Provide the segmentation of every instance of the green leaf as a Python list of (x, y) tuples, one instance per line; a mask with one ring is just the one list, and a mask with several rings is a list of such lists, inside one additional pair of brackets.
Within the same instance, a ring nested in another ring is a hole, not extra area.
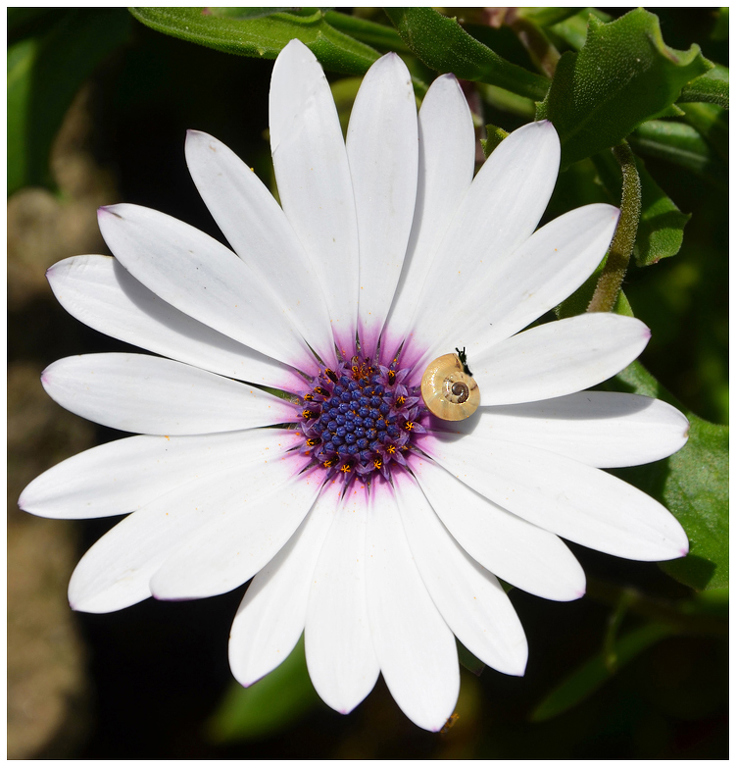
[(726, 110), (713, 104), (703, 103), (690, 103), (681, 105), (686, 122), (697, 130), (726, 164), (729, 158), (729, 127), (728, 114)]
[(685, 86), (678, 102), (705, 102), (714, 104), (729, 109), (729, 68), (716, 64), (713, 69), (689, 83)]
[(727, 168), (716, 153), (695, 128), (682, 122), (654, 120), (650, 120), (638, 128), (629, 139), (632, 147), (638, 154), (665, 160), (696, 174), (719, 187), (726, 188), (728, 180)]
[(73, 99), (80, 87), (104, 58), (127, 38), (130, 28), (130, 19), (123, 9), (71, 9), (44, 35), (21, 39), (8, 50), (8, 195), (24, 185), (49, 184), (48, 163), (52, 142)]
[(481, 143), (485, 158), (488, 158), (496, 148), (509, 134), (507, 131), (497, 126), (490, 124), (486, 126), (487, 140), (482, 139)]
[(524, 122), (533, 121), (535, 116), (535, 102), (531, 99), (515, 94), (507, 90), (485, 83), (478, 83), (477, 90), (484, 103), (496, 110), (523, 118)]
[(307, 45), (326, 69), (350, 75), (361, 75), (381, 56), (375, 49), (333, 28), (326, 20), (324, 12), (318, 10), (308, 15), (293, 12), (246, 18), (219, 17), (202, 8), (183, 7), (134, 7), (129, 10), (139, 21), (160, 32), (184, 40), (228, 53), (270, 59), (274, 59), (288, 42), (295, 37)]
[(393, 27), (363, 19), (347, 14), (329, 10), (325, 12), (325, 20), (332, 26), (356, 39), (385, 51), (394, 51), (400, 53), (411, 53), (410, 49), (398, 33)]
[[(31, 131), (29, 110), (30, 106), (30, 96), (32, 88), (31, 75), (38, 50), (38, 41), (34, 38), (22, 40), (8, 49), (7, 99), (8, 119), (7, 127), (8, 133), (7, 178), (8, 194), (25, 185), (32, 174), (29, 167), (34, 153), (30, 149), (30, 138), (27, 134)], [(52, 136), (41, 143), (42, 147), (35, 155), (41, 155), (45, 164)], [(36, 165), (42, 165), (37, 160)]]
[(666, 505), (679, 520), (689, 536), (690, 552), (686, 558), (661, 564), (661, 568), (678, 581), (698, 589), (715, 589), (729, 586), (729, 523), (728, 519), (729, 427), (708, 423), (689, 413), (691, 424), (688, 443), (683, 449), (669, 459), (670, 473), (666, 479), (663, 494)]
[[(409, 49), (393, 27), (360, 18), (350, 14), (327, 9), (320, 9), (323, 13), (325, 22), (335, 29), (367, 44), (384, 50), (391, 51), (409, 53)], [(249, 19), (260, 18), (286, 12), (302, 16), (312, 16), (318, 9), (288, 7), (254, 8), (210, 7), (206, 9), (212, 16), (239, 19)]]
[(573, 7), (522, 7), (516, 8), (517, 16), (521, 18), (527, 19), (542, 27), (552, 26), (563, 22), (579, 13), (579, 8)]
[(637, 165), (642, 185), (642, 212), (635, 245), (634, 256), (637, 265), (641, 267), (652, 265), (664, 258), (672, 257), (678, 253), (682, 245), (684, 228), (691, 216), (681, 212), (675, 204), (662, 190), (647, 171), (643, 163), (638, 159)]
[(562, 42), (577, 51), (581, 49), (585, 43), (588, 30), (589, 19), (592, 14), (600, 21), (607, 22), (611, 21), (611, 16), (593, 7), (588, 7), (581, 9), (573, 9), (579, 12), (561, 22), (554, 24), (549, 30), (552, 34), (552, 38), (560, 49)]
[(509, 62), (467, 33), (455, 19), (451, 19), (428, 7), (385, 8), (386, 13), (403, 39), (415, 55), (430, 68), (441, 73), (453, 72), (458, 78), (489, 83), (526, 97), (539, 100), (547, 93), (549, 82), (546, 78)]
[(676, 101), (685, 85), (710, 69), (712, 65), (703, 57), (695, 44), (686, 52), (675, 51), (663, 43), (657, 16), (637, 8), (617, 20), (606, 24), (591, 15), (585, 44), (579, 53), (567, 52), (560, 58), (550, 91), (544, 101), (538, 105), (537, 119), (547, 118), (553, 122), (560, 136), (562, 145), (562, 164), (566, 166), (620, 142), (641, 123), (663, 113)]
[[(613, 676), (611, 665), (607, 663), (606, 652), (599, 652), (576, 670), (556, 688), (536, 707), (531, 716), (533, 723), (550, 719), (574, 707), (596, 691)], [(675, 632), (673, 628), (658, 624), (648, 624), (622, 636), (612, 644), (610, 651), (616, 658), (616, 669), (620, 668), (657, 643)]]
[(261, 18), (282, 12), (288, 12), (292, 10), (292, 7), (206, 7), (202, 9), (202, 14), (223, 18), (248, 19)]
[(480, 660), (459, 641), (456, 639), (459, 662), (462, 666), (478, 677), (482, 673), (486, 666), (485, 663)]
[[(662, 259), (676, 255), (682, 246), (684, 228), (691, 215), (682, 213), (675, 204), (663, 191), (648, 172), (640, 158), (635, 158), (642, 189), (642, 210), (635, 243), (634, 256), (637, 266), (641, 267), (653, 265)], [(595, 155), (592, 159), (598, 174), (612, 201), (616, 201), (621, 187), (621, 173), (617, 163), (609, 151)]]
[(709, 423), (689, 412), (670, 395), (641, 364), (635, 362), (607, 384), (608, 389), (633, 392), (669, 401), (685, 413), (690, 422), (689, 439), (683, 449), (667, 459), (647, 465), (621, 470), (617, 474), (660, 501), (674, 514), (686, 531), (690, 544), (689, 554), (684, 558), (661, 563), (660, 567), (675, 579), (695, 589), (720, 589), (729, 585), (729, 520), (729, 491), (728, 487), (729, 465), (728, 427)]
[(711, 39), (719, 41), (729, 39), (729, 7), (721, 7), (718, 11), (714, 28), (711, 35)]
[(301, 638), (296, 647), (282, 664), (268, 675), (248, 688), (244, 688), (235, 682), (229, 689), (219, 707), (206, 726), (209, 738), (217, 743), (263, 738), (282, 731), (319, 705), (320, 701), (309, 678), (304, 652), (304, 642)]

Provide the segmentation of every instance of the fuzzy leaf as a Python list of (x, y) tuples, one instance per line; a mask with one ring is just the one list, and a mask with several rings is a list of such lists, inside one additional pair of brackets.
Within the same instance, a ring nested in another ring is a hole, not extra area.
[(560, 24), (578, 13), (579, 9), (575, 7), (520, 7), (516, 9), (517, 15), (521, 18), (528, 19), (541, 27), (545, 27)]
[[(330, 10), (322, 9), (325, 20), (330, 26), (347, 34), (354, 38), (372, 46), (376, 46), (383, 50), (409, 53), (409, 49), (394, 28), (385, 24), (381, 24), (348, 14)], [(299, 9), (291, 7), (252, 8), (212, 7), (207, 9), (212, 16), (240, 19), (250, 19), (270, 16), (276, 13), (295, 13)], [(300, 10), (299, 15), (304, 15), (317, 9), (304, 9)]]
[(689, 83), (684, 89), (679, 100), (681, 102), (705, 102), (717, 105), (729, 109), (729, 68), (716, 64), (713, 69)]
[(459, 78), (492, 84), (526, 97), (540, 100), (546, 94), (549, 84), (548, 79), (509, 62), (467, 33), (455, 19), (451, 19), (428, 7), (413, 7), (409, 8), (385, 8), (385, 11), (403, 39), (415, 55), (427, 66), (440, 73), (452, 72)]
[(718, 155), (695, 127), (680, 122), (659, 120), (650, 120), (638, 128), (630, 137), (631, 148), (639, 154), (665, 160), (699, 175), (717, 186), (726, 188), (728, 179), (727, 168)]
[[(381, 56), (375, 49), (336, 29), (327, 22), (325, 13), (320, 10), (280, 12), (265, 16), (260, 13), (268, 9), (256, 9), (259, 13), (243, 18), (215, 14), (223, 9), (185, 7), (134, 7), (129, 10), (139, 21), (160, 32), (194, 43), (232, 54), (270, 59), (275, 59), (284, 46), (292, 39), (298, 39), (308, 46), (326, 69), (350, 75), (361, 75)], [(244, 9), (231, 9), (238, 12)]]
[[(640, 159), (636, 158), (637, 169), (641, 184), (642, 200), (642, 210), (635, 243), (634, 260), (638, 267), (653, 265), (662, 259), (676, 255), (682, 246), (684, 228), (691, 215), (682, 213), (671, 199), (663, 191), (648, 172)], [(598, 176), (608, 193), (610, 203), (618, 204), (622, 182), (620, 169), (611, 152), (596, 154), (592, 159), (596, 167)]]
[(507, 131), (495, 125), (490, 124), (486, 126), (487, 139), (481, 139), (481, 144), (485, 158), (488, 158), (497, 146), (509, 135)]
[(560, 47), (560, 43), (577, 51), (585, 44), (590, 16), (594, 15), (599, 21), (608, 22), (612, 20), (611, 16), (596, 8), (590, 7), (586, 7), (579, 9), (574, 9), (577, 13), (554, 25), (550, 29), (553, 41)]
[(657, 16), (638, 8), (617, 20), (607, 24), (591, 15), (585, 44), (579, 53), (567, 52), (560, 58), (550, 91), (545, 100), (538, 105), (537, 119), (547, 118), (554, 123), (562, 141), (562, 164), (566, 166), (620, 142), (642, 122), (660, 115), (678, 99), (684, 86), (713, 67), (702, 55), (697, 45), (682, 53), (664, 45)]
[(663, 191), (646, 170), (642, 162), (638, 160), (637, 164), (642, 186), (642, 212), (635, 245), (634, 258), (639, 267), (653, 265), (664, 258), (675, 256), (682, 247), (684, 227), (691, 217), (681, 212), (675, 204)]
[(685, 121), (697, 130), (706, 141), (716, 152), (726, 164), (729, 158), (729, 125), (728, 114), (726, 110), (713, 104), (703, 103), (682, 104)]
[(635, 362), (607, 384), (607, 388), (646, 395), (668, 401), (681, 409), (690, 421), (689, 440), (681, 450), (666, 460), (615, 472), (620, 476), (660, 501), (674, 514), (686, 531), (690, 544), (690, 553), (684, 558), (661, 563), (661, 568), (675, 579), (695, 589), (715, 589), (729, 587), (729, 490), (728, 485), (729, 465), (728, 427), (707, 422), (689, 412), (671, 396), (643, 366)]

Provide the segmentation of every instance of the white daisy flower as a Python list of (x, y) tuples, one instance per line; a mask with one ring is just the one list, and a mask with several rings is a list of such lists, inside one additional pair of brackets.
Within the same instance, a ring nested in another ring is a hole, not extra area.
[[(41, 379), (50, 396), (70, 411), (107, 427), (140, 434), (93, 448), (47, 471), (24, 490), (19, 505), (37, 516), (78, 519), (129, 514), (85, 554), (72, 576), (68, 595), (74, 609), (98, 613), (122, 609), (147, 598), (188, 599), (226, 593), (253, 578), (233, 622), (229, 651), (232, 674), (247, 687), (283, 662), (304, 632), (309, 674), (322, 700), (338, 711), (348, 713), (371, 691), (380, 673), (403, 712), (422, 729), (439, 730), (454, 711), (460, 680), (455, 636), (483, 662), (506, 674), (523, 675), (528, 651), (523, 628), (496, 577), (538, 596), (565, 602), (585, 593), (585, 575), (562, 538), (627, 559), (660, 561), (685, 555), (689, 543), (680, 525), (661, 504), (603, 470), (666, 458), (685, 444), (688, 422), (669, 404), (635, 395), (582, 391), (618, 373), (642, 352), (650, 331), (636, 319), (601, 312), (526, 328), (580, 286), (606, 254), (619, 211), (602, 203), (575, 209), (535, 231), (552, 193), (559, 167), (559, 139), (548, 121), (526, 125), (504, 140), (473, 179), (475, 151), (471, 116), (456, 79), (446, 74), (432, 83), (418, 115), (408, 69), (395, 54), (384, 55), (365, 75), (344, 142), (328, 82), (308, 48), (292, 40), (275, 62), (270, 93), (270, 137), (281, 208), (255, 174), (224, 145), (199, 131), (187, 134), (186, 161), (204, 201), (233, 249), (163, 213), (124, 203), (100, 209), (100, 228), (115, 258), (90, 254), (65, 260), (49, 269), (50, 286), (65, 309), (88, 326), (157, 354), (93, 354), (63, 359), (46, 368)], [(438, 376), (421, 391), (423, 373), (442, 356)], [(291, 399), (278, 398), (263, 387), (289, 392)], [(453, 369), (462, 382), (445, 383)]]

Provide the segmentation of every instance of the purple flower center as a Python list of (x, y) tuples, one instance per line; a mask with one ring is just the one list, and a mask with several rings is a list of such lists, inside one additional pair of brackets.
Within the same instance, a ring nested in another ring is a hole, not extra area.
[(413, 437), (426, 431), (418, 420), (427, 414), (418, 386), (407, 386), (410, 368), (399, 368), (396, 358), (386, 367), (379, 362), (356, 354), (350, 360), (339, 358), (335, 369), (322, 368), (319, 374), (309, 380), (310, 390), (297, 403), (297, 419), (305, 439), (305, 453), (311, 456), (314, 464), (326, 470), (327, 476), (340, 475), (348, 482), (355, 477), (366, 479), (377, 472), (389, 479), (393, 469), (406, 467), (406, 456), (413, 448)]

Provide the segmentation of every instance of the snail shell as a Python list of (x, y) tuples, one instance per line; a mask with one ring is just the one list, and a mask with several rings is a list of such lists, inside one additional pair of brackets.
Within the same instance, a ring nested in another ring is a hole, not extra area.
[(474, 379), (467, 371), (458, 355), (451, 353), (442, 356), (432, 361), (423, 374), (421, 385), (421, 393), (423, 401), (432, 414), (443, 420), (458, 421), (468, 418), (476, 411), (480, 403), (480, 392)]

